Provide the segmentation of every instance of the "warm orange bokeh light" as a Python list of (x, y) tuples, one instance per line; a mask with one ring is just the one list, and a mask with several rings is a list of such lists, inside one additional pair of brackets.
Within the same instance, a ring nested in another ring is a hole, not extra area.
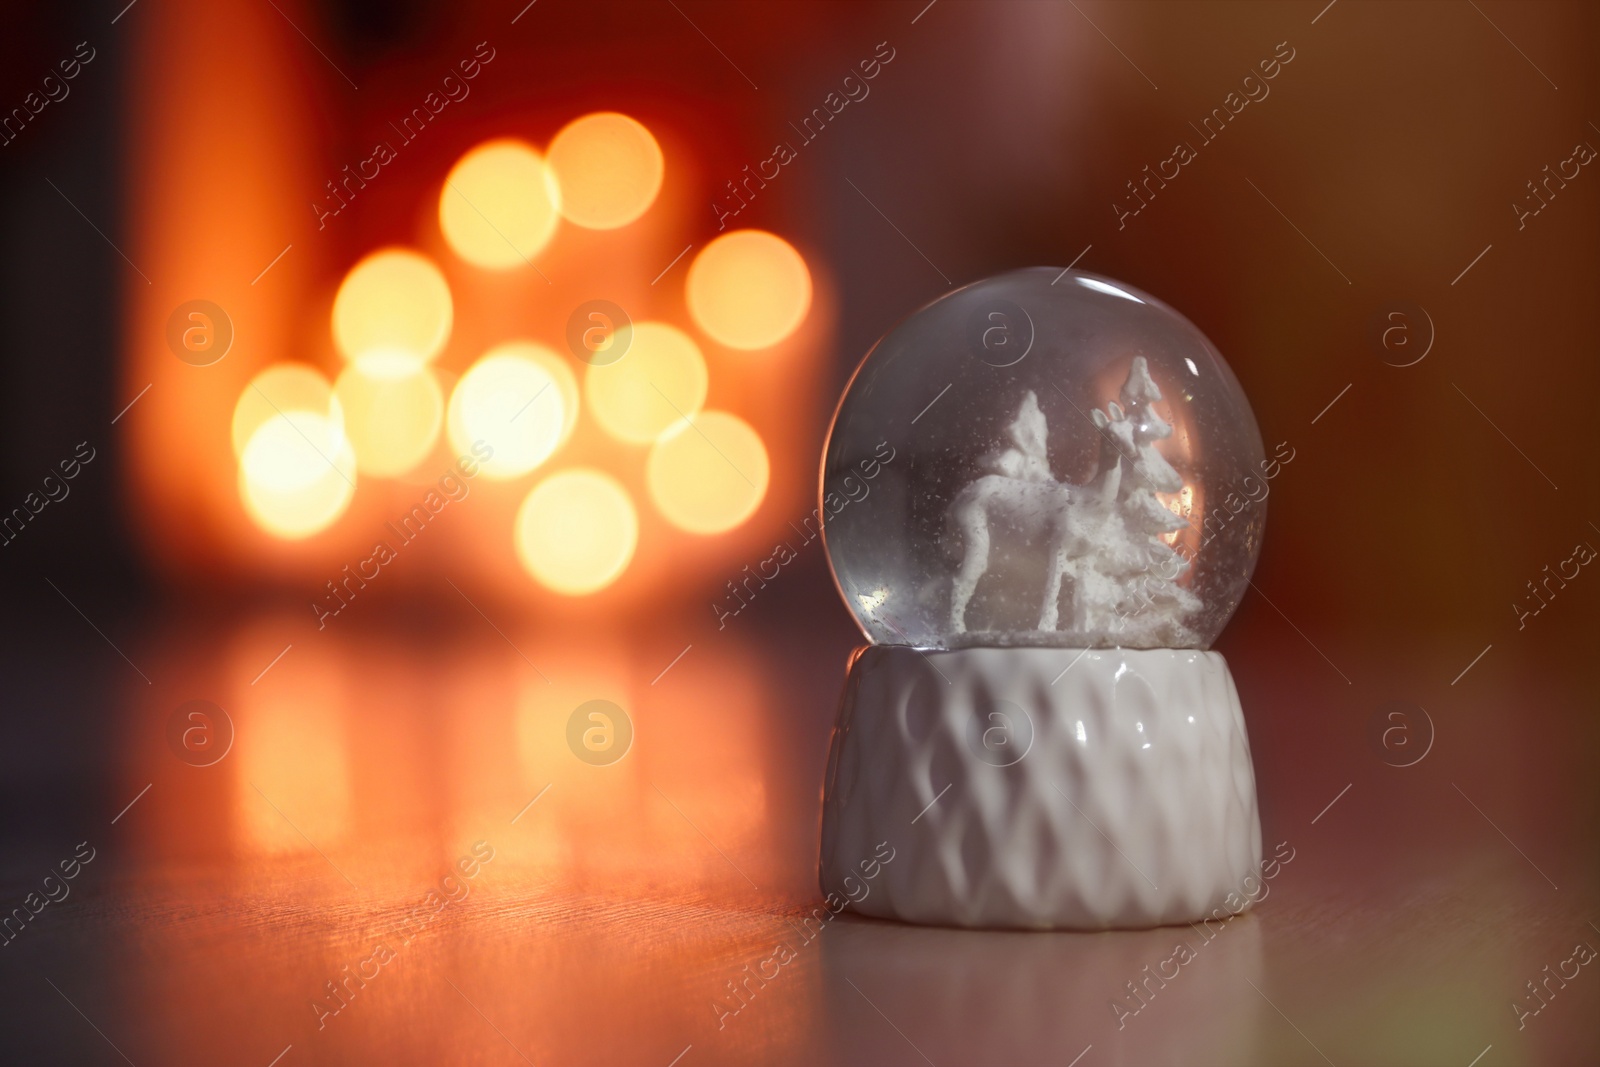
[(439, 354), (449, 337), (453, 319), (453, 304), (448, 284), (437, 266), (424, 255), (405, 249), (391, 247), (366, 256), (347, 273), (335, 298), (332, 315), (333, 340), (346, 359), (406, 356), (425, 361)]
[(292, 362), (272, 364), (260, 372), (243, 388), (236, 402), (231, 427), (231, 436), (235, 457), (242, 457), (248, 442), (262, 425), (288, 411), (310, 412), (342, 426), (342, 411), (334, 396), (332, 386), (320, 372), (307, 364)]
[[(542, 109), (492, 108), (446, 121), (459, 135), (428, 149), (409, 129), (390, 132), (423, 156), (409, 176), (373, 178), (375, 161), (391, 174), (387, 151), (363, 163), (355, 149), (335, 160), (295, 122), (320, 106), (320, 82), (302, 77), (303, 58), (272, 35), (287, 28), (271, 10), (273, 33), (252, 33), (247, 49), (258, 72), (238, 83), (249, 122), (218, 125), (208, 84), (237, 78), (236, 66), (210, 63), (199, 82), (164, 43), (148, 102), (158, 116), (140, 166), (149, 187), (130, 203), (157, 270), (135, 255), (154, 288), (129, 306), (130, 348), (118, 399), (138, 402), (116, 426), (131, 431), (130, 487), (156, 503), (139, 514), (145, 549), (164, 574), (244, 581), (320, 581), (369, 547), (361, 542), (417, 496), (429, 470), (486, 443), (495, 454), (474, 460), (490, 495), (448, 537), (476, 557), (453, 574), (472, 598), (521, 567), (506, 557), (518, 507), (536, 484), (577, 465), (606, 471), (624, 486), (641, 542), (610, 595), (645, 604), (699, 579), (716, 563), (702, 551), (669, 559), (691, 536), (723, 529), (752, 536), (808, 421), (819, 363), (788, 356), (820, 339), (833, 311), (830, 286), (788, 244), (766, 233), (694, 232), (693, 189), (718, 167), (707, 130), (684, 124), (660, 98), (547, 101)], [(674, 426), (686, 433), (710, 400), (758, 432), (754, 463), (734, 485), (695, 484), (688, 437), (651, 449)], [(195, 297), (219, 301), (236, 332), (226, 360), (204, 374), (173, 360), (168, 332)], [(762, 336), (741, 335), (727, 303), (740, 303), (739, 277), (775, 260), (745, 259), (710, 269), (752, 238), (792, 266), (777, 295), (790, 306), (775, 327), (765, 282), (748, 282)], [(209, 159), (171, 166), (195, 129), (228, 129), (233, 156), (251, 163), (231, 170)], [(180, 239), (198, 203), (229, 241)], [(523, 361), (493, 374), (474, 362), (516, 343)], [(787, 334), (763, 359), (741, 359), (724, 344), (762, 344)], [(231, 437), (232, 452), (199, 447), (220, 433)], [(603, 299), (627, 306), (626, 315), (590, 310)], [(696, 311), (682, 294), (693, 267)]]
[(715, 239), (695, 257), (688, 273), (686, 297), (691, 314), (701, 329), (718, 342), (732, 348), (751, 350), (773, 346), (790, 335), (805, 318), (812, 300), (812, 280), (803, 257), (784, 239), (760, 230), (740, 230)]
[(634, 506), (624, 487), (610, 475), (594, 469), (574, 468), (549, 476), (529, 493), (518, 510), (515, 523), (515, 548), (522, 565), (532, 577), (551, 590), (571, 597), (597, 592), (614, 582), (630, 563), (637, 543), (638, 521)]
[(752, 515), (766, 494), (770, 475), (767, 451), (759, 435), (748, 423), (726, 412), (707, 410), (668, 429), (656, 442), (647, 459), (646, 476), (651, 497), (664, 516), (677, 527), (696, 534), (719, 534), (739, 525)]
[(659, 145), (646, 127), (628, 116), (615, 112), (599, 112), (580, 117), (563, 128), (550, 143), (547, 158), (561, 189), (560, 213), (564, 219), (589, 229), (611, 229), (621, 227), (640, 217), (654, 201), (663, 181), (664, 161)]
[(449, 440), (459, 454), (466, 454), (476, 442), (483, 441), (493, 449), (492, 457), (482, 462), (482, 472), (491, 479), (502, 480), (523, 475), (545, 461), (562, 442), (564, 429), (571, 418), (567, 409), (568, 397), (551, 365), (560, 363), (552, 352), (530, 342), (512, 342), (494, 348), (469, 367), (457, 383), (450, 400), (448, 419)]
[(435, 374), (419, 361), (405, 357), (374, 357), (362, 358), (348, 365), (338, 378), (333, 391), (343, 413), (345, 433), (353, 448), (360, 472), (388, 478), (406, 473), (427, 457), (439, 437), (445, 400)]
[(607, 432), (626, 442), (641, 444), (652, 442), (672, 424), (697, 413), (705, 400), (708, 386), (708, 373), (704, 358), (695, 342), (680, 329), (662, 322), (641, 322), (633, 325), (631, 343), (625, 355), (614, 363), (589, 365), (585, 373), (585, 389), (591, 413)]
[(571, 437), (577, 425), (580, 407), (579, 386), (570, 361), (544, 345), (531, 342), (513, 342), (497, 347), (495, 351), (507, 349), (539, 366), (551, 377), (560, 393), (562, 424), (557, 448)]
[(273, 535), (287, 539), (301, 539), (323, 530), (341, 515), (353, 497), (356, 463), (351, 446), (337, 422), (326, 414), (303, 410), (288, 410), (258, 426), (240, 455), (239, 488), (245, 508), (257, 525)]
[(470, 150), (454, 165), (440, 191), (439, 220), (445, 239), (456, 254), (480, 268), (503, 270), (527, 264), (550, 242), (559, 221), (561, 193), (553, 172), (535, 149), (523, 141), (508, 138), (489, 141)]
[[(1163, 541), (1192, 560), (1200, 547), (1205, 500), (1203, 490), (1197, 485), (1187, 483), (1175, 494), (1157, 493), (1155, 499), (1189, 525), (1158, 536)], [(1180, 581), (1185, 584), (1192, 581), (1193, 571), (1189, 570)]]

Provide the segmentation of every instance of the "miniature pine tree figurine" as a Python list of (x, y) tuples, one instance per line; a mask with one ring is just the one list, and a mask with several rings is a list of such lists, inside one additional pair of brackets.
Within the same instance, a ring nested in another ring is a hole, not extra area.
[[(1136, 452), (1132, 464), (1135, 478), (1151, 490), (1162, 492), (1176, 492), (1184, 485), (1181, 476), (1156, 450), (1153, 442), (1169, 437), (1174, 430), (1149, 405), (1162, 399), (1161, 393), (1149, 374), (1146, 357), (1136, 356), (1132, 362), (1128, 376), (1120, 392), (1121, 405), (1132, 425)], [(1177, 526), (1167, 526), (1167, 532), (1185, 524), (1179, 518)]]
[(1132, 430), (1134, 446), (1130, 475), (1123, 481), (1117, 509), (1123, 524), (1141, 550), (1142, 558), (1135, 569), (1122, 571), (1123, 596), (1116, 607), (1118, 633), (1157, 635), (1175, 644), (1193, 640), (1191, 631), (1181, 622), (1182, 616), (1201, 607), (1197, 596), (1176, 583), (1189, 568), (1189, 561), (1160, 538), (1186, 526), (1188, 522), (1161, 503), (1154, 493), (1180, 491), (1184, 480), (1155, 448), (1155, 442), (1170, 436), (1173, 428), (1150, 406), (1162, 399), (1143, 356), (1136, 356), (1119, 396)]

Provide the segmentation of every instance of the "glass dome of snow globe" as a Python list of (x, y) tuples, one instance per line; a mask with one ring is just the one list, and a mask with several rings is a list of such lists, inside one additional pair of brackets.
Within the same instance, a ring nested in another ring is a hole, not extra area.
[(1008, 273), (949, 292), (906, 318), (874, 346), (855, 373), (836, 412), (823, 458), (820, 511), (827, 553), (840, 592), (870, 642), (930, 649), (1024, 646), (1074, 648), (1209, 649), (1247, 589), (1261, 546), (1268, 482), (1293, 453), (1267, 458), (1249, 402), (1221, 354), (1194, 325), (1164, 302), (1121, 282), (1080, 271), (1033, 268)]

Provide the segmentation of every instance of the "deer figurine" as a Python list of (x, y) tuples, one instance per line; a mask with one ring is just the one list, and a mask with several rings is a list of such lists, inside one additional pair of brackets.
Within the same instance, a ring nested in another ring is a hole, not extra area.
[[(1102, 438), (1097, 474), (1085, 486), (1054, 479), (1046, 450), (1047, 424), (1033, 391), (1026, 392), (1016, 417), (1007, 429), (1008, 444), (980, 461), (985, 472), (959, 492), (947, 512), (948, 529), (960, 539), (963, 555), (952, 584), (950, 626), (953, 633), (966, 633), (966, 608), (989, 563), (991, 531), (999, 527), (1024, 544), (1044, 543), (1049, 560), (1038, 630), (1052, 631), (1057, 628), (1063, 578), (1074, 573), (1074, 562), (1091, 550), (1090, 536), (1104, 521), (1119, 493), (1123, 459), (1135, 454), (1133, 424), (1114, 401), (1105, 413), (1095, 408), (1091, 417)], [(1074, 620), (1082, 616), (1075, 606)]]

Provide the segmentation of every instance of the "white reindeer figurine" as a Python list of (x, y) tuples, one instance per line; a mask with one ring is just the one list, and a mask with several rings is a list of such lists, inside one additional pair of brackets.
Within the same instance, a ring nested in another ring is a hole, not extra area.
[[(1034, 393), (1029, 390), (1007, 432), (1010, 443), (982, 459), (984, 473), (958, 493), (947, 513), (949, 529), (960, 536), (964, 556), (952, 584), (950, 625), (953, 633), (966, 633), (966, 607), (988, 566), (992, 528), (999, 527), (1023, 544), (1045, 544), (1049, 562), (1038, 627), (1042, 631), (1056, 630), (1063, 578), (1073, 570), (1074, 563), (1092, 549), (1088, 538), (1102, 525), (1119, 492), (1123, 458), (1136, 455), (1133, 424), (1114, 401), (1105, 413), (1095, 408), (1091, 416), (1102, 438), (1099, 466), (1095, 478), (1086, 486), (1056, 480), (1051, 472), (1046, 449), (1047, 425)], [(1074, 623), (1083, 616), (1074, 596)]]
[[(1011, 442), (981, 459), (983, 474), (954, 497), (946, 523), (962, 545), (962, 561), (950, 586), (950, 631), (966, 633), (966, 608), (989, 566), (990, 538), (998, 529), (1014, 544), (1043, 545), (1048, 562), (1037, 630), (1058, 630), (1062, 581), (1071, 577), (1072, 631), (1081, 632), (1105, 625), (1130, 598), (1131, 588), (1158, 590), (1171, 607), (1147, 613), (1140, 624), (1185, 633), (1177, 616), (1198, 605), (1188, 592), (1143, 579), (1152, 559), (1175, 554), (1157, 538), (1185, 525), (1153, 495), (1178, 491), (1183, 481), (1153, 444), (1174, 432), (1149, 406), (1162, 398), (1143, 356), (1137, 355), (1129, 369), (1119, 400), (1089, 413), (1101, 440), (1098, 469), (1086, 486), (1055, 480), (1045, 446), (1045, 414), (1029, 391), (1006, 433)], [(1187, 569), (1187, 561), (1173, 560), (1173, 578)]]

